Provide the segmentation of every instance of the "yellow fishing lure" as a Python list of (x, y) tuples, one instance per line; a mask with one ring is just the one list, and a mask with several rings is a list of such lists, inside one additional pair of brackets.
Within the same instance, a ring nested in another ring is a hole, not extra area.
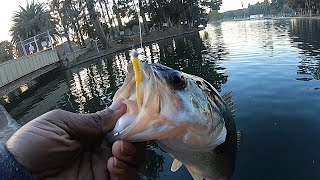
[(136, 87), (136, 93), (137, 103), (139, 111), (140, 111), (142, 104), (140, 94), (140, 89), (141, 83), (143, 79), (142, 75), (142, 71), (140, 61), (138, 57), (139, 53), (135, 50), (134, 52), (133, 50), (133, 58), (132, 62), (135, 75)]

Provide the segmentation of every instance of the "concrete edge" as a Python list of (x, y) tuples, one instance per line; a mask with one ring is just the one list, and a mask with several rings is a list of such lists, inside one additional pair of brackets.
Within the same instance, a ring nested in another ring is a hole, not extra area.
[(12, 135), (15, 132), (21, 127), (11, 116), (1, 104), (0, 107), (0, 141), (4, 143), (9, 139)]

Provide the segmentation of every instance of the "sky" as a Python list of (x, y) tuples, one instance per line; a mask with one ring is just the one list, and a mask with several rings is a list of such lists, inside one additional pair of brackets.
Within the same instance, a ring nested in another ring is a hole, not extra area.
[[(9, 34), (9, 30), (12, 24), (11, 20), (13, 15), (15, 11), (19, 10), (19, 5), (24, 6), (26, 6), (27, 2), (27, 0), (6, 0), (5, 3), (1, 3), (0, 10), (0, 25), (0, 41), (9, 40), (10, 42), (11, 38)], [(248, 3), (253, 4), (259, 1), (264, 1), (262, 0), (223, 0), (223, 4), (221, 7), (221, 12), (224, 12), (229, 10), (240, 9), (241, 7), (241, 2), (245, 3), (244, 4), (244, 7), (247, 7)], [(35, 2), (47, 2), (47, 0), (35, 0)]]

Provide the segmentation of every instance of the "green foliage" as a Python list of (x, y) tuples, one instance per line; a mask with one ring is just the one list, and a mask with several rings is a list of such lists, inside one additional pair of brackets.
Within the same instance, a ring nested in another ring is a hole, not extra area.
[[(253, 5), (249, 4), (247, 8), (230, 11), (225, 12), (219, 14), (215, 12), (210, 13), (210, 20), (233, 19), (238, 18), (247, 18), (251, 15), (261, 14), (268, 15), (275, 15), (294, 14), (294, 11), (286, 4), (285, 0), (271, 0), (273, 1), (264, 0), (263, 2), (259, 2)], [(289, 0), (292, 1), (294, 0)]]
[(305, 7), (305, 0), (288, 0), (286, 1), (287, 3), (292, 9), (297, 10), (301, 9)]
[(206, 24), (208, 17), (208, 13), (219, 10), (223, 0), (141, 0), (137, 1), (131, 0), (48, 0), (49, 11), (45, 4), (31, 2), (25, 7), (20, 7), (20, 10), (16, 12), (13, 19), (14, 23), (11, 30), (14, 41), (18, 40), (20, 34), (22, 40), (31, 37), (48, 29), (57, 28), (62, 36), (66, 37), (71, 47), (71, 41), (77, 42), (80, 45), (85, 45), (85, 38), (89, 38), (98, 39), (103, 46), (107, 48), (109, 38), (119, 38), (123, 35), (119, 32), (138, 24), (138, 13), (139, 11), (143, 21), (143, 29), (148, 34), (150, 26), (156, 26), (162, 28), (166, 23), (168, 28), (173, 26), (178, 27), (196, 27), (200, 24)]
[(271, 0), (270, 9), (270, 13), (273, 14), (278, 14), (282, 10), (285, 3), (285, 0)]
[(148, 14), (151, 19), (151, 22), (161, 27), (162, 23), (167, 23), (171, 26), (180, 26), (181, 22), (186, 22), (190, 26), (196, 26), (197, 22), (201, 22), (202, 19), (206, 18), (208, 13), (214, 10), (219, 10), (223, 0), (184, 0), (180, 1), (168, 0), (149, 0), (149, 10)]
[(13, 18), (13, 24), (10, 30), (13, 42), (18, 42), (19, 40), (19, 36), (20, 36), (22, 40), (32, 37), (42, 32), (44, 32), (50, 29), (55, 28), (55, 23), (51, 17), (50, 13), (49, 12), (45, 7), (43, 3), (34, 3), (34, 1), (30, 2), (32, 3), (27, 3), (26, 7), (19, 6), (20, 10), (15, 12)]
[(1, 42), (0, 43), (0, 62), (1, 62), (13, 59), (13, 54), (14, 48), (13, 44), (8, 41), (3, 41)]
[(220, 13), (217, 11), (212, 11), (211, 13), (210, 11), (209, 18), (212, 22), (213, 21), (221, 20), (223, 17), (222, 13)]
[(310, 15), (315, 14), (320, 14), (320, 0), (286, 0), (286, 2), (288, 5), (290, 7), (295, 10), (306, 13), (308, 12)]

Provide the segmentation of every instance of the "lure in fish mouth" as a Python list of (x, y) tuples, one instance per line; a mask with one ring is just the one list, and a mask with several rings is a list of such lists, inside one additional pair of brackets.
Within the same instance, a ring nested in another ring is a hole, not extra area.
[(128, 73), (123, 86), (115, 93), (114, 100), (121, 99), (127, 106), (127, 111), (118, 121), (112, 132), (106, 136), (114, 140), (119, 139), (125, 140), (131, 142), (139, 142), (143, 141), (156, 140), (159, 146), (171, 155), (175, 159), (170, 170), (177, 171), (183, 163), (187, 168), (194, 179), (227, 179), (231, 178), (234, 166), (237, 142), (237, 135), (232, 113), (232, 108), (233, 104), (229, 93), (223, 99), (214, 88), (208, 82), (201, 78), (184, 73), (160, 64), (149, 64), (141, 63), (143, 79), (141, 83), (140, 99), (142, 103), (140, 110), (138, 109), (134, 73), (132, 65), (127, 66)]

